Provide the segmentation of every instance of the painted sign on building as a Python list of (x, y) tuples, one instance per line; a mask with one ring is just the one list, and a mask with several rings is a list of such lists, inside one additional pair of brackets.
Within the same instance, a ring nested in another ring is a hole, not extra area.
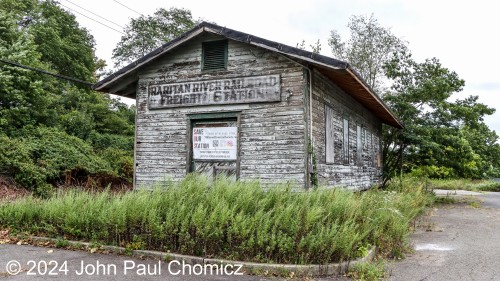
[(280, 101), (280, 75), (267, 75), (265, 76), (256, 76), (198, 81), (194, 81), (166, 84), (153, 84), (148, 86), (148, 103), (150, 109), (167, 108), (206, 105), (231, 104)]
[(197, 128), (193, 128), (193, 159), (198, 160), (237, 160), (237, 127), (199, 127)]

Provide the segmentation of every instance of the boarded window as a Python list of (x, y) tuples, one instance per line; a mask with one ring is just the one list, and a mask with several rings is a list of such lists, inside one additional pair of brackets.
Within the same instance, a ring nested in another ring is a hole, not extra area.
[(360, 167), (361, 166), (363, 161), (362, 156), (362, 149), (363, 151), (362, 142), (362, 134), (361, 136), (362, 129), (360, 125), (357, 125), (356, 128), (356, 141), (357, 139), (356, 146), (356, 157), (357, 163)]
[(332, 163), (334, 162), (335, 154), (334, 150), (335, 146), (335, 137), (334, 133), (335, 129), (334, 124), (334, 113), (333, 109), (329, 106), (325, 105), (325, 146), (326, 162), (328, 163)]
[(373, 147), (373, 137), (371, 132), (367, 130), (366, 129), (366, 134), (367, 150), (367, 154), (368, 156), (367, 161), (368, 161), (367, 165), (371, 167), (374, 166), (374, 162), (373, 160), (375, 157)]
[(228, 40), (220, 40), (218, 41), (211, 41), (202, 43), (202, 70), (206, 71), (211, 70), (223, 70), (227, 68), (227, 60)]
[(373, 138), (374, 156), (374, 164), (376, 168), (381, 168), (382, 164), (382, 157), (380, 151), (380, 139), (376, 136), (374, 134)]
[(349, 122), (347, 118), (345, 117), (344, 116), (343, 123), (343, 162), (345, 165), (349, 165)]
[(369, 145), (370, 147), (369, 138), (370, 133), (365, 127), (363, 130), (363, 149), (366, 155), (367, 154), (368, 156), (369, 152)]

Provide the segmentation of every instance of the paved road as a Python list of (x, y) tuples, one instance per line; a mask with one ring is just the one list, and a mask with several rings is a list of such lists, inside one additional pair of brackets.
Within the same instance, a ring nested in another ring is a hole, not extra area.
[[(415, 253), (403, 260), (393, 264), (390, 280), (500, 280), (500, 193), (494, 193), (477, 194), (459, 194), (454, 196), (467, 198), (466, 202), (456, 204), (444, 205), (432, 211), (430, 215), (422, 219), (419, 230), (411, 237), (415, 248)], [(480, 202), (481, 207), (475, 208), (476, 204), (470, 204), (471, 201)]]
[[(225, 280), (269, 280), (262, 277), (245, 275), (239, 276), (224, 274), (205, 274), (198, 268), (190, 272), (190, 265), (186, 266), (185, 270), (175, 262), (171, 264), (153, 260), (144, 260), (123, 256), (99, 254), (91, 254), (87, 252), (45, 248), (26, 245), (0, 245), (0, 281), (5, 280), (120, 280)], [(8, 262), (13, 260), (18, 261), (21, 266), (21, 272), (14, 276), (8, 274), (7, 269), (14, 270), (18, 268), (15, 264), (8, 266)], [(232, 273), (229, 269), (226, 273)], [(44, 262), (49, 263), (46, 267)]]
[[(174, 261), (169, 268), (170, 263), (153, 260), (143, 260), (125, 256), (109, 255), (76, 251), (38, 247), (27, 245), (19, 245), (5, 244), (0, 246), (0, 281), (7, 280), (89, 280), (158, 280), (177, 281), (184, 280), (191, 281), (214, 280), (236, 280), (249, 281), (266, 280), (273, 281), (290, 280), (281, 278), (244, 275), (216, 274), (211, 274), (208, 268), (206, 274), (198, 268), (194, 268), (190, 265), (180, 266)], [(304, 280), (313, 281), (345, 281), (350, 279), (345, 277), (314, 278), (294, 279), (300, 281)], [(19, 262), (21, 270), (17, 275), (10, 275), (7, 270), (18, 270), (17, 264), (12, 264), (12, 260)], [(44, 262), (48, 263), (46, 267)]]
[[(482, 205), (484, 206), (482, 207), (491, 208), (500, 209), (500, 193), (498, 192), (489, 192), (489, 193), (482, 195), (477, 196), (483, 201)], [(500, 235), (500, 231), (499, 229), (499, 233)]]

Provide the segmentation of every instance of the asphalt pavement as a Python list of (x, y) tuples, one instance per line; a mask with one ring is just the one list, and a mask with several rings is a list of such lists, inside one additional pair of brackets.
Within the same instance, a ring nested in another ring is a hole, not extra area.
[[(28, 245), (4, 244), (0, 246), (0, 281), (7, 280), (72, 280), (77, 281), (128, 280), (155, 280), (178, 281), (183, 280), (190, 281), (215, 280), (270, 281), (291, 280), (288, 278), (260, 276), (243, 274), (237, 268), (237, 264), (215, 268), (189, 265), (175, 260), (168, 261), (146, 260), (125, 256), (110, 254), (90, 253), (85, 251), (48, 248)], [(351, 280), (346, 277), (326, 277), (324, 278), (298, 278), (294, 280), (321, 281), (340, 281)]]
[(102, 254), (31, 246), (6, 244), (0, 246), (0, 280), (94, 280), (98, 281), (107, 280), (191, 280), (270, 280), (263, 277), (240, 274), (236, 267), (217, 268), (203, 268), (202, 266), (184, 265), (179, 261), (174, 260), (167, 262), (156, 260), (145, 260), (124, 256)]
[(459, 191), (455, 194), (448, 195), (456, 198), (460, 202), (453, 204), (445, 204), (431, 211), (429, 215), (421, 218), (418, 229), (412, 236), (412, 242), (416, 252), (391, 265), (389, 280), (454, 280), (500, 280), (500, 193), (487, 192), (483, 193), (475, 193)]

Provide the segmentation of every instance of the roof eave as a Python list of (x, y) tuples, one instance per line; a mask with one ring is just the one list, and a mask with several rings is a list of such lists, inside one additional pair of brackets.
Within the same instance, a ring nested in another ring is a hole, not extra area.
[(97, 91), (106, 91), (109, 86), (118, 80), (128, 75), (134, 71), (165, 53), (173, 49), (189, 40), (203, 32), (205, 27), (201, 26), (199, 27), (187, 32), (179, 37), (178, 36), (178, 40), (170, 41), (168, 45), (166, 44), (151, 52), (150, 54), (154, 54), (149, 56), (147, 55), (142, 58), (135, 61), (121, 69), (113, 74), (102, 80), (98, 82), (94, 85), (93, 89)]
[(223, 36), (229, 39), (245, 43), (291, 57), (308, 63), (312, 65), (328, 69), (331, 71), (346, 71), (368, 94), (370, 99), (383, 109), (383, 112), (387, 114), (388, 118), (377, 116), (386, 123), (397, 128), (404, 128), (403, 124), (399, 121), (395, 115), (383, 101), (373, 91), (364, 81), (354, 69), (352, 69), (348, 63), (300, 49), (282, 44), (245, 33), (230, 29), (206, 22), (202, 22), (192, 29), (183, 34), (146, 55), (121, 69), (95, 84), (93, 89), (98, 91), (109, 92), (113, 89), (113, 84), (128, 76), (132, 75), (140, 68), (160, 56), (197, 36), (205, 31)]
[(368, 92), (373, 99), (389, 114), (391, 119), (392, 119), (389, 125), (391, 125), (397, 128), (402, 129), (405, 127), (402, 123), (395, 115), (392, 111), (378, 95), (374, 93), (372, 89), (366, 85), (366, 84), (362, 79), (356, 72), (355, 70), (350, 67), (349, 66), (346, 70), (357, 82), (365, 88), (366, 92)]

